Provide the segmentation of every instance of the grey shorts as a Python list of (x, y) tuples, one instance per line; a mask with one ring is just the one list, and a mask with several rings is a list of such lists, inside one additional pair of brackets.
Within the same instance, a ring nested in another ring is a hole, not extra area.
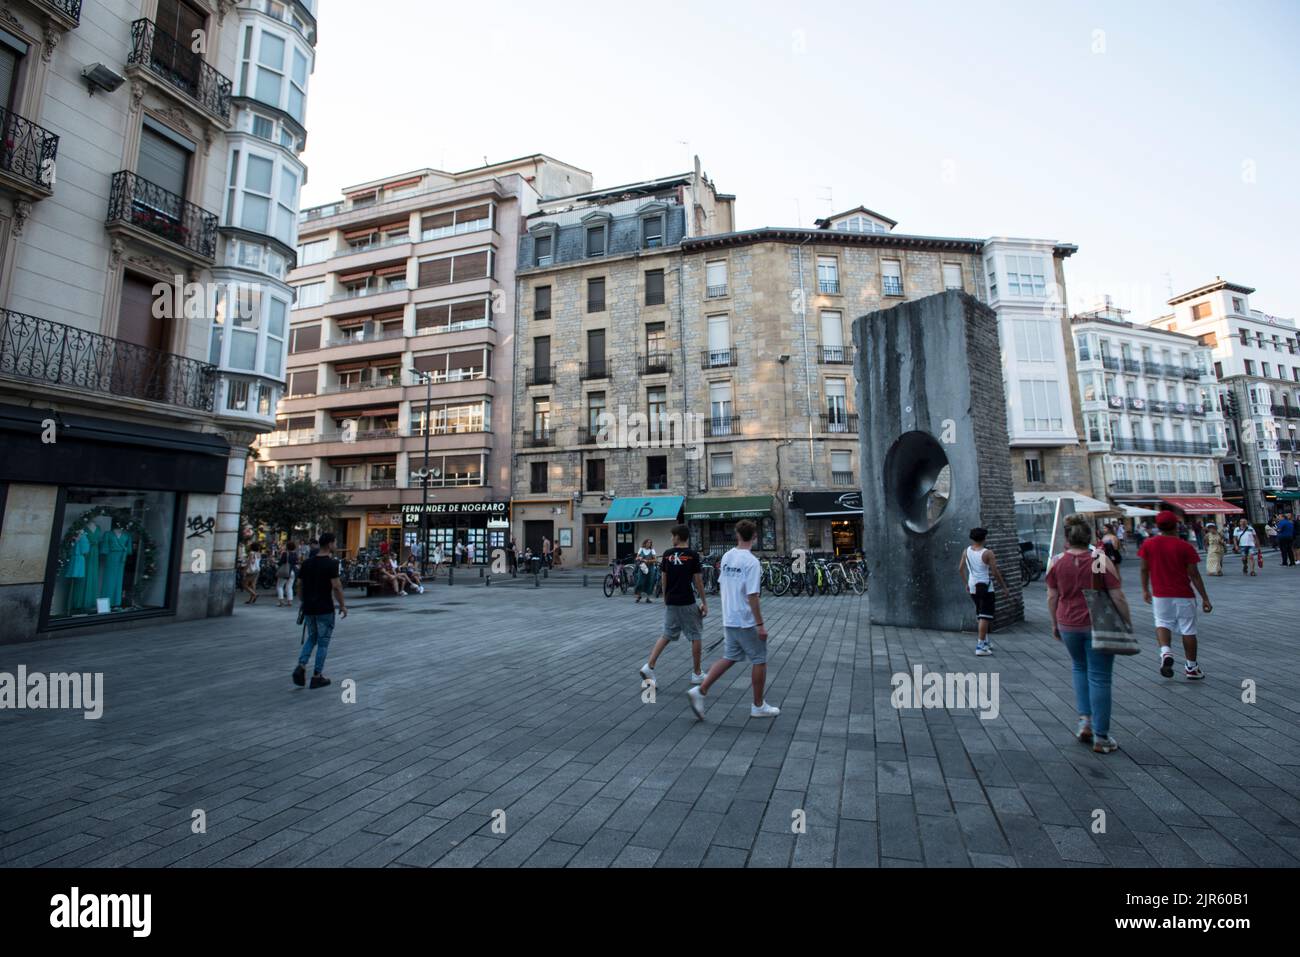
[(746, 628), (724, 627), (725, 644), (724, 649), (724, 658), (734, 662), (742, 661), (748, 658), (753, 665), (766, 664), (767, 652), (766, 642), (759, 638), (757, 627)]
[(675, 641), (683, 635), (690, 641), (700, 641), (702, 637), (702, 620), (698, 607), (694, 604), (677, 606), (673, 605), (665, 606), (664, 635), (669, 641)]

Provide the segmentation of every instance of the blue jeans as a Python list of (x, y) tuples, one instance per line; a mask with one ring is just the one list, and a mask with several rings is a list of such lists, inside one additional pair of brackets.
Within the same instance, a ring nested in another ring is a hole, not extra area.
[(1073, 683), (1078, 714), (1091, 716), (1094, 734), (1108, 738), (1112, 704), (1111, 684), (1114, 655), (1093, 651), (1091, 631), (1073, 631), (1061, 629), (1062, 641), (1072, 658), (1073, 670)]
[(303, 644), (298, 663), (300, 667), (305, 667), (310, 659), (313, 645), (316, 649), (315, 674), (322, 674), (335, 623), (334, 613), (319, 615), (306, 615), (305, 620), (307, 637)]

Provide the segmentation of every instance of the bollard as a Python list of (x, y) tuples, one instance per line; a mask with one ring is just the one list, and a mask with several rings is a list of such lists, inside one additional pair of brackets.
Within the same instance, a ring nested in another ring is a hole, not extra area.
[(549, 578), (549, 568), (544, 567), (542, 572), (543, 576), (544, 577)]
[(448, 587), (454, 585), (454, 562), (448, 566)]
[(585, 572), (583, 575), (583, 586), (584, 588), (588, 587), (588, 576)]
[(480, 566), (479, 570), (480, 574), (480, 578), (481, 578), (485, 577), (484, 572), (485, 574), (485, 567), (481, 566)]
[(535, 583), (534, 588), (540, 588), (540, 575), (534, 574)]
[(492, 578), (490, 575), (485, 577), (485, 587), (490, 586)]

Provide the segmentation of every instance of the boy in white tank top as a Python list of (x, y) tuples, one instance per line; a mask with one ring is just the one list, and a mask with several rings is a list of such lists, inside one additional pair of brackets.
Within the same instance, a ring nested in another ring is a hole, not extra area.
[(971, 545), (964, 550), (957, 569), (976, 607), (979, 635), (975, 651), (976, 656), (987, 656), (992, 654), (989, 632), (995, 617), (995, 596), (994, 581), (1002, 589), (1007, 589), (1007, 585), (998, 566), (995, 553), (984, 545), (988, 534), (985, 528), (975, 528), (970, 531)]

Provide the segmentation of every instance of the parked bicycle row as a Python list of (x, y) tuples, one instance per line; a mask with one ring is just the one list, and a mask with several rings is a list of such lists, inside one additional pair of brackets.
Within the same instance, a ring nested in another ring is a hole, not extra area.
[[(869, 574), (865, 561), (861, 557), (839, 558), (820, 556), (798, 555), (760, 559), (763, 591), (778, 597), (786, 595), (814, 597), (824, 595), (863, 594), (867, 591)], [(662, 583), (658, 568), (659, 558), (650, 548), (644, 546), (635, 555), (611, 561), (603, 586), (605, 597), (636, 592), (638, 601), (652, 601), (662, 596)], [(718, 572), (722, 553), (711, 553), (700, 557), (706, 595), (718, 595), (720, 590)]]

